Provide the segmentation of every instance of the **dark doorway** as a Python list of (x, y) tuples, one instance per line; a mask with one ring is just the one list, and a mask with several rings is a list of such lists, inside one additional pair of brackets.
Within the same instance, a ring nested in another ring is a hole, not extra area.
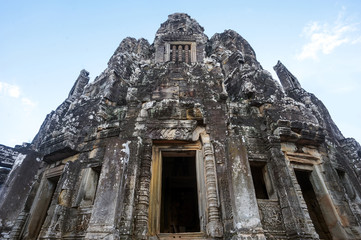
[(325, 221), (314, 191), (313, 187), (310, 180), (310, 172), (295, 170), (297, 180), (301, 188), (302, 194), (307, 206), (308, 211), (315, 228), (316, 231), (321, 239), (329, 240), (333, 239), (329, 231)]
[(44, 223), (46, 219), (51, 202), (54, 196), (54, 193), (60, 176), (57, 176), (45, 179), (44, 183), (39, 191), (36, 204), (34, 210), (33, 208), (25, 233), (24, 231), (21, 239), (37, 239), (40, 232), (41, 228)]
[(251, 165), (251, 172), (255, 190), (256, 198), (259, 199), (269, 199), (264, 178), (264, 175), (263, 170), (265, 166), (263, 165)]
[(160, 231), (162, 233), (200, 232), (200, 225), (198, 207), (197, 182), (196, 172), (195, 151), (184, 151), (182, 152), (174, 152), (171, 154), (163, 154), (162, 171), (162, 189), (161, 208)]

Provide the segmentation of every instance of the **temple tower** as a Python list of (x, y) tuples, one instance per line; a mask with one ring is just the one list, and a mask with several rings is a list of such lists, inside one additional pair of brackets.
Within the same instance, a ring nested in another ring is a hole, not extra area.
[[(156, 33), (153, 45), (144, 39), (125, 38), (109, 60), (107, 69), (89, 83), (88, 71), (82, 70), (68, 96), (62, 104), (48, 115), (31, 144), (17, 149), (0, 148), (1, 162), (13, 162), (13, 167), (2, 187), (0, 202), (0, 239), (180, 239), (360, 239), (361, 206), (360, 163), (361, 147), (355, 140), (344, 138), (321, 101), (301, 87), (300, 81), (280, 62), (275, 67), (281, 84), (263, 69), (249, 43), (232, 29), (217, 33), (209, 39), (200, 25), (186, 13), (176, 13), (169, 16)], [(12, 152), (8, 156), (1, 149)]]

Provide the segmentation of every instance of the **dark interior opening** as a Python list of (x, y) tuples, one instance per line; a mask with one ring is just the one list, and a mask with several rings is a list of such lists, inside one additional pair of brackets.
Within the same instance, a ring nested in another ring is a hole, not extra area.
[(333, 239), (329, 231), (325, 221), (314, 191), (313, 187), (310, 180), (310, 172), (303, 171), (299, 171), (295, 170), (296, 175), (299, 186), (300, 185), (304, 200), (305, 200), (309, 214), (314, 225), (316, 231), (321, 239), (329, 240)]
[(188, 156), (184, 154), (180, 154), (181, 156), (174, 154), (171, 156), (163, 156), (162, 171), (162, 190), (161, 209), (160, 232), (165, 233), (199, 232), (200, 232), (200, 224), (198, 208), (197, 183), (196, 172), (196, 167), (195, 156)]
[(255, 190), (256, 198), (259, 199), (269, 199), (264, 179), (263, 170), (264, 166), (255, 165), (251, 165), (251, 172)]
[(336, 170), (336, 171), (340, 180), (341, 180), (341, 183), (344, 184), (346, 179), (345, 174), (345, 172), (341, 170), (337, 169)]
[(92, 170), (96, 173), (95, 184), (94, 183), (95, 187), (95, 192), (93, 193), (92, 204), (93, 206), (96, 195), (99, 182), (99, 179), (101, 171), (102, 166), (96, 166), (98, 167), (93, 167)]
[(40, 195), (36, 204), (35, 210), (34, 210), (32, 218), (27, 227), (27, 236), (21, 236), (25, 239), (37, 239), (38, 236), (40, 232), (41, 228), (45, 221), (48, 214), (48, 210), (51, 204), (52, 198), (53, 200), (55, 190), (60, 176), (55, 176), (53, 177), (47, 178), (45, 183), (44, 184), (43, 189), (40, 190)]

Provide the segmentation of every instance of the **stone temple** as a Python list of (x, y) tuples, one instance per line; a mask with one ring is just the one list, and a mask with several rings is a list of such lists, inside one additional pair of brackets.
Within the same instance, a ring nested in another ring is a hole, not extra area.
[(259, 239), (361, 239), (361, 147), (354, 139), (344, 138), (321, 101), (303, 89), (295, 76), (279, 61), (274, 68), (280, 81), (280, 85), (260, 64), (251, 45), (235, 31), (227, 30), (208, 39), (200, 25), (187, 14), (177, 13), (169, 16), (156, 33), (153, 45), (144, 39), (127, 38), (122, 41), (109, 61), (106, 69), (90, 84), (87, 70), (82, 70), (67, 98), (57, 109), (49, 114), (32, 142), (13, 148), (0, 146), (1, 171), (0, 224), (0, 239)]

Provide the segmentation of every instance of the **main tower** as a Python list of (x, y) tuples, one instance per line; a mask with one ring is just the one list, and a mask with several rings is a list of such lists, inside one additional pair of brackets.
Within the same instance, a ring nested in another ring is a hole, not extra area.
[(125, 38), (108, 61), (108, 67), (90, 84), (87, 70), (82, 70), (67, 98), (57, 109), (49, 114), (31, 144), (11, 150), (11, 162), (17, 159), (3, 187), (0, 200), (1, 238), (7, 239), (263, 239), (360, 239), (361, 205), (360, 165), (361, 147), (354, 139), (345, 139), (334, 123), (322, 102), (302, 88), (298, 80), (279, 61), (275, 67), (281, 85), (260, 65), (250, 44), (235, 31), (227, 30), (208, 39), (203, 28), (187, 14), (177, 13), (168, 16), (157, 32), (153, 45), (144, 39)]

